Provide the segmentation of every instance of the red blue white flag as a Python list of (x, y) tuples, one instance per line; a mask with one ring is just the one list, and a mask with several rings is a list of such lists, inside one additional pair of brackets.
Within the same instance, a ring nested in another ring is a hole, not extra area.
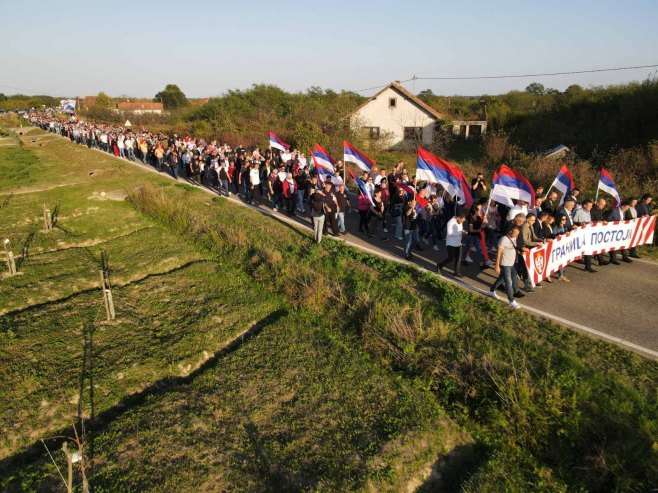
[(526, 177), (505, 165), (501, 165), (497, 174), (494, 175), (494, 185), (491, 196), (491, 199), (504, 204), (511, 205), (513, 200), (521, 200), (533, 206), (535, 199), (534, 189)]
[(335, 167), (334, 169), (335, 162), (326, 149), (315, 143), (312, 153), (314, 164), (317, 168), (322, 168), (322, 172), (323, 171), (332, 175), (335, 173)]
[(602, 190), (613, 196), (614, 200), (612, 206), (617, 208), (621, 201), (620, 196), (613, 178), (605, 168), (601, 168), (600, 177), (598, 185), (598, 189)]
[(558, 190), (562, 195), (560, 201), (561, 205), (564, 201), (564, 200), (571, 192), (575, 187), (575, 183), (571, 174), (566, 164), (561, 167), (561, 168), (558, 174), (550, 188), (554, 188)]
[(473, 201), (468, 182), (459, 167), (438, 157), (419, 146), (418, 149), (416, 179), (420, 181), (427, 181), (430, 183), (440, 183), (449, 195), (459, 197), (461, 203), (468, 207), (472, 205)]
[(375, 162), (353, 146), (347, 141), (343, 141), (344, 151), (344, 163), (351, 162), (355, 164), (364, 171), (369, 172), (375, 164)]
[(282, 140), (275, 134), (271, 131), (269, 131), (269, 139), (270, 147), (278, 149), (285, 152), (289, 150), (290, 149), (290, 145), (286, 143)]

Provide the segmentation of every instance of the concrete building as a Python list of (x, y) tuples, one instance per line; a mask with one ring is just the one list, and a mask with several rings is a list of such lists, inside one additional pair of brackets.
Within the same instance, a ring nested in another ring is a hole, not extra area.
[(443, 118), (439, 113), (403, 87), (396, 81), (387, 86), (354, 111), (350, 118), (351, 127), (360, 129), (371, 140), (386, 139), (388, 147), (392, 148), (402, 146), (406, 144), (410, 147), (417, 145), (430, 145), (434, 138), (436, 126), (442, 122)]
[(138, 115), (149, 114), (162, 114), (164, 109), (162, 103), (156, 102), (143, 102), (122, 102), (118, 103), (115, 112), (125, 113)]
[(561, 144), (545, 152), (543, 156), (547, 158), (559, 159), (564, 157), (571, 152), (570, 148), (562, 144)]
[(469, 120), (461, 121), (453, 120), (450, 124), (452, 127), (452, 132), (453, 136), (467, 140), (479, 138), (487, 133), (487, 120)]

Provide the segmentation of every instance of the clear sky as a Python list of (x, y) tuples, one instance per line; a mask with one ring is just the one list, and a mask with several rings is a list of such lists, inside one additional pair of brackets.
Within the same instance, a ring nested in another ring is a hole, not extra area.
[[(392, 1), (388, 0), (316, 2), (308, 1), (218, 1), (202, 0), (105, 2), (76, 0), (3, 2), (0, 20), (0, 92), (70, 96), (94, 95), (102, 90), (113, 96), (125, 95), (151, 97), (168, 83), (177, 83), (189, 97), (217, 96), (229, 89), (244, 89), (255, 83), (271, 83), (293, 92), (316, 86), (324, 88), (357, 90), (413, 77), (467, 76), (536, 73), (658, 64), (658, 0), (552, 0)], [(455, 81), (420, 81), (405, 84), (411, 90), (431, 89), (437, 94), (493, 94), (526, 87), (533, 80), (561, 90), (573, 83), (589, 86), (646, 79), (655, 69), (526, 79)]]

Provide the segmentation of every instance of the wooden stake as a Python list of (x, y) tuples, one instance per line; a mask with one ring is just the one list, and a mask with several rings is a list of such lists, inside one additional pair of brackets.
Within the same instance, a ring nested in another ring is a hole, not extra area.
[(43, 215), (44, 223), (44, 227), (46, 231), (50, 231), (53, 229), (52, 218), (50, 210), (46, 206), (44, 203), (43, 208), (44, 210)]
[(106, 313), (106, 321), (115, 320), (115, 313), (109, 278), (107, 271), (102, 270), (100, 271), (101, 277), (101, 282)]
[(68, 469), (67, 485), (67, 489), (68, 493), (73, 493), (73, 464), (72, 455), (68, 448), (68, 442), (65, 441), (62, 445), (62, 449), (66, 457)]
[(17, 269), (16, 267), (14, 255), (11, 249), (10, 243), (7, 238), (4, 242), (5, 253), (9, 274), (11, 276), (17, 275)]

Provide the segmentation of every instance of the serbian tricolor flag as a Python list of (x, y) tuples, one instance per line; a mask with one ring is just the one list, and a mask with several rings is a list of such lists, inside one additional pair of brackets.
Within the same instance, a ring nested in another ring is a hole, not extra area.
[(535, 199), (534, 189), (526, 177), (505, 165), (501, 165), (498, 171), (494, 176), (494, 185), (491, 195), (491, 199), (503, 204), (512, 205), (512, 200), (521, 200), (533, 206)]
[(344, 151), (344, 163), (351, 162), (355, 164), (364, 171), (369, 172), (375, 164), (375, 162), (353, 146), (347, 141), (343, 141)]
[(269, 131), (269, 139), (270, 147), (284, 151), (284, 152), (289, 150), (290, 149), (290, 145), (284, 142), (275, 134), (271, 131)]
[(607, 193), (613, 196), (614, 200), (612, 206), (617, 207), (621, 202), (620, 196), (618, 191), (614, 180), (610, 174), (608, 173), (606, 169), (602, 168), (600, 173), (600, 177), (598, 185), (598, 189), (602, 190)]
[(322, 168), (326, 172), (332, 175), (335, 173), (335, 167), (334, 169), (335, 161), (331, 157), (327, 150), (317, 144), (315, 144), (311, 154), (313, 158), (314, 164), (317, 168)]
[(371, 205), (375, 205), (366, 186), (362, 179), (359, 177), (354, 177), (356, 178), (356, 182), (359, 190), (359, 194), (362, 196), (366, 196), (368, 199)]
[(416, 191), (411, 185), (407, 184), (399, 183), (397, 186), (402, 189), (406, 191), (408, 195), (407, 198), (410, 199), (410, 198), (415, 196), (416, 195)]
[(418, 151), (417, 160), (416, 179), (422, 181), (427, 181), (430, 183), (440, 183), (449, 195), (459, 197), (464, 205), (470, 207), (473, 202), (468, 182), (459, 167), (440, 158), (419, 146)]
[(415, 210), (419, 213), (429, 204), (429, 200), (417, 193), (415, 189), (411, 186), (407, 184), (400, 184), (399, 187), (403, 189), (413, 197), (416, 199), (416, 205)]
[(508, 196), (497, 193), (502, 190), (497, 190), (496, 186), (498, 185), (499, 181), (499, 175), (497, 171), (493, 174), (493, 182), (489, 199), (490, 201), (494, 201), (511, 207), (514, 205), (512, 201)]
[(561, 167), (561, 168), (558, 174), (550, 188), (554, 188), (563, 194), (562, 195), (560, 200), (560, 204), (562, 204), (567, 196), (568, 196), (575, 187), (575, 184), (572, 176), (566, 164)]

